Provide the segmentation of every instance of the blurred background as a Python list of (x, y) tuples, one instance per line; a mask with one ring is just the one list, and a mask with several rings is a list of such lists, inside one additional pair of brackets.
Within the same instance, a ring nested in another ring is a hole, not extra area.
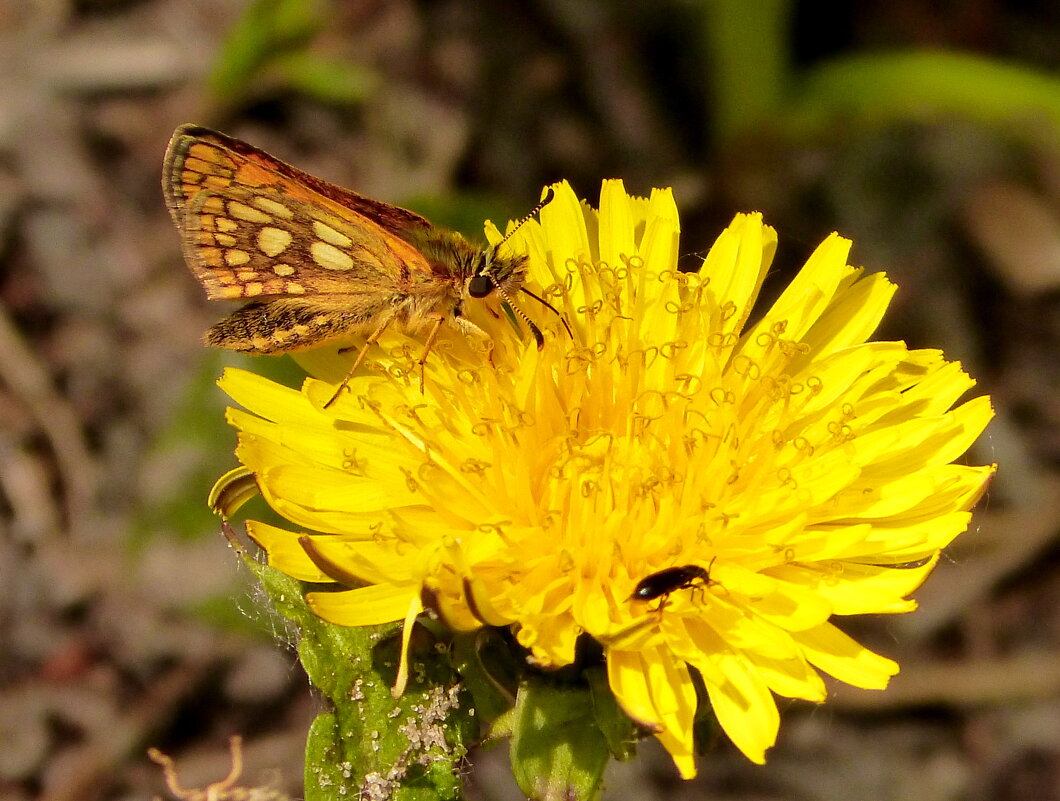
[[(832, 229), (855, 239), (854, 262), (889, 273), (901, 288), (879, 338), (897, 338), (959, 358), (993, 397), (998, 416), (968, 460), (1002, 467), (973, 524), (918, 595), (922, 609), (902, 618), (843, 621), (846, 629), (903, 666), (884, 694), (837, 688), (828, 704), (783, 703), (781, 737), (765, 768), (751, 765), (721, 738), (701, 760), (698, 780), (681, 783), (661, 749), (645, 741), (636, 761), (612, 766), (605, 798), (986, 801), (1060, 799), (1060, 542), (1060, 5), (1042, 0), (893, 0), (833, 5), (791, 1), (393, 0), (0, 0), (0, 798), (139, 799), (164, 792), (160, 771), (144, 754), (151, 744), (176, 757), (185, 786), (200, 787), (228, 773), (227, 735), (246, 736), (246, 781), (300, 793), (303, 738), (317, 707), (280, 624), (256, 613), (252, 588), (204, 504), (212, 480), (235, 463), (216, 377), (236, 357), (204, 350), (198, 338), (223, 310), (209, 306), (185, 265), (159, 189), (161, 157), (176, 125), (196, 121), (243, 138), (306, 170), (473, 234), (528, 211), (545, 183), (564, 178), (595, 204), (601, 178), (622, 177), (632, 192), (673, 185), (681, 211), (685, 253), (704, 252), (735, 211), (761, 210), (780, 233), (781, 249), (764, 294), (771, 297)], [(468, 793), (476, 799), (519, 799), (502, 749), (474, 755)], [(260, 360), (254, 368), (297, 376), (283, 358)]]

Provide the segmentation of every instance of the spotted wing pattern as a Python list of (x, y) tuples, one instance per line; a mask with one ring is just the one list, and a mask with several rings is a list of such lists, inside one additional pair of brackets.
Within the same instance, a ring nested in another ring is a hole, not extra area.
[(163, 184), (168, 207), (183, 237), (186, 260), (211, 299), (408, 293), (410, 280), (430, 277), (430, 268), (422, 252), (399, 235), (430, 225), (422, 217), (394, 206), (369, 199), (302, 172), (245, 143), (196, 126), (181, 126), (173, 136), (165, 159)]

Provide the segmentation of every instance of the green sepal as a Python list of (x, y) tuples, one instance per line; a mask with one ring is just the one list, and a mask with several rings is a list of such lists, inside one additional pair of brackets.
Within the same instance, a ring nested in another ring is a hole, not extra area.
[(598, 726), (607, 743), (611, 755), (619, 761), (627, 761), (635, 757), (636, 743), (638, 736), (638, 727), (620, 706), (608, 682), (606, 669), (602, 667), (594, 667), (586, 670), (585, 675), (589, 683), (595, 719)]
[(689, 672), (697, 695), (697, 707), (693, 721), (694, 750), (697, 755), (705, 756), (715, 747), (719, 739), (724, 737), (710, 701), (707, 689), (701, 675), (698, 670), (691, 668)]
[(591, 691), (584, 685), (559, 684), (544, 676), (536, 676), (523, 681), (519, 688), (516, 703), (512, 710), (497, 721), (493, 735), (511, 734), (510, 754), (513, 773), (522, 791), (533, 801), (590, 801), (599, 797), (604, 770), (611, 756), (607, 739), (598, 727)]
[(465, 685), (472, 697), (477, 714), (483, 724), (492, 724), (515, 704), (518, 681), (518, 673), (522, 667), (494, 629), (484, 628), (473, 632), (456, 634), (453, 638), (453, 665), (464, 680)]

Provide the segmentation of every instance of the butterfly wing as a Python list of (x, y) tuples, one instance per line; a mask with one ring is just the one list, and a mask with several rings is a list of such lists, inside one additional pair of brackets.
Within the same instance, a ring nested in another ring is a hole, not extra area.
[(413, 291), (413, 283), (431, 278), (431, 267), (421, 251), (406, 238), (417, 238), (431, 228), (426, 219), (398, 207), (375, 201), (309, 175), (248, 144), (198, 126), (177, 128), (165, 157), (163, 185), (168, 208), (183, 236), (186, 260), (211, 299), (314, 296), (325, 294), (364, 294)]
[(428, 220), (408, 210), (366, 197), (300, 170), (243, 141), (198, 125), (186, 124), (177, 128), (172, 137), (165, 157), (163, 169), (163, 188), (168, 206), (178, 227), (181, 223), (181, 210), (190, 199), (203, 190), (222, 190), (234, 184), (252, 188), (271, 186), (283, 194), (326, 206), (339, 214), (348, 211), (374, 222), (395, 236), (404, 237), (409, 229), (431, 227)]
[(183, 233), (185, 258), (211, 300), (285, 296), (315, 298), (324, 295), (367, 295), (410, 294), (418, 280), (428, 280), (430, 271), (422, 254), (411, 246), (379, 231), (378, 227), (340, 217), (320, 205), (285, 196), (269, 188), (253, 190), (232, 186), (222, 192), (202, 191), (184, 207)]

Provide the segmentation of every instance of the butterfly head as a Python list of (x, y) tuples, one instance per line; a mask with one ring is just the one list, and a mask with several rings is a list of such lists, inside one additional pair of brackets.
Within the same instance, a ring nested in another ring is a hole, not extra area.
[(552, 305), (523, 286), (526, 276), (526, 256), (500, 256), (500, 249), (512, 235), (555, 197), (554, 191), (550, 186), (540, 202), (532, 209), (530, 213), (516, 224), (499, 243), (481, 252), (476, 268), (467, 281), (466, 290), (469, 297), (482, 299), (497, 291), (509, 309), (529, 326), (539, 349), (544, 346), (544, 338), (539, 328), (512, 300), (511, 295), (518, 291), (524, 292), (546, 306), (560, 318), (568, 333), (572, 335), (569, 325)]
[(475, 269), (467, 282), (467, 294), (473, 298), (484, 298), (498, 290), (507, 301), (510, 293), (517, 291), (525, 280), (525, 266), (527, 261), (525, 256), (500, 256), (498, 251), (502, 242), (497, 245), (486, 249), (480, 253)]
[(550, 186), (541, 201), (505, 235), (501, 241), (481, 252), (476, 268), (467, 283), (467, 294), (473, 298), (485, 298), (498, 288), (505, 300), (510, 302), (509, 292), (517, 291), (525, 279), (525, 256), (507, 257), (499, 255), (501, 248), (520, 228), (554, 198), (555, 192)]
[(482, 298), (486, 297), (494, 291), (496, 287), (490, 274), (486, 271), (482, 271), (472, 275), (468, 282), (467, 290), (471, 298)]

